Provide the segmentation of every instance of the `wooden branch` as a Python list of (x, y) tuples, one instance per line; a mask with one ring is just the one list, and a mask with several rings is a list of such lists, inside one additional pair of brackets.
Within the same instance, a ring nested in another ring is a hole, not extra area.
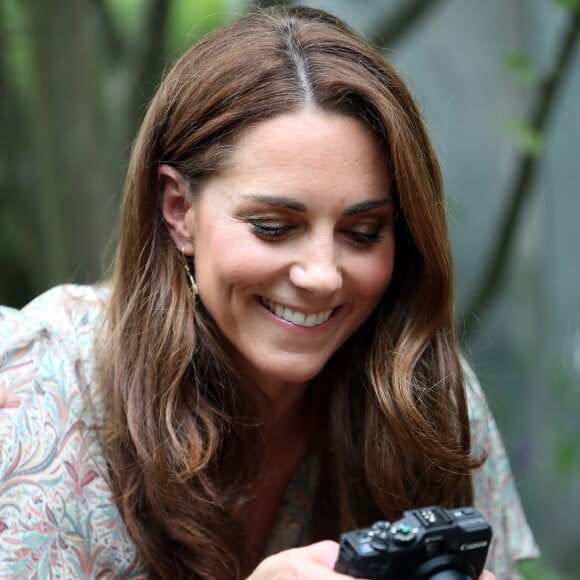
[(379, 21), (376, 27), (367, 37), (371, 42), (377, 46), (388, 48), (395, 44), (420, 20), (427, 16), (442, 0), (409, 0), (400, 2), (397, 11), (393, 14), (389, 11), (383, 19)]
[(7, 23), (4, 7), (0, 1), (0, 125), (1, 129), (0, 134), (0, 166), (5, 165), (5, 173), (0, 171), (0, 186), (3, 181), (2, 177), (14, 169), (19, 159), (24, 159), (28, 157), (26, 151), (29, 147), (29, 137), (27, 129), (26, 117), (23, 111), (22, 100), (12, 81), (9, 60), (9, 51), (6, 40), (8, 36)]
[(135, 74), (132, 93), (133, 97), (131, 112), (134, 116), (133, 121), (129, 129), (134, 132), (143, 114), (143, 107), (152, 97), (161, 79), (166, 64), (163, 58), (167, 27), (172, 0), (150, 0), (146, 9), (143, 27), (134, 57)]
[[(477, 289), (474, 299), (459, 320), (463, 322), (464, 330), (468, 331), (481, 316), (496, 294), (504, 277), (511, 255), (525, 201), (528, 202), (533, 193), (532, 185), (541, 159), (541, 155), (531, 152), (523, 152), (519, 160), (508, 203), (499, 232)], [(539, 88), (535, 107), (530, 116), (529, 126), (537, 135), (544, 133), (548, 121), (557, 101), (557, 97), (567, 73), (579, 37), (580, 25), (580, 10), (574, 10), (557, 51), (554, 67)]]
[[(396, 43), (405, 33), (409, 31), (416, 22), (427, 15), (441, 0), (405, 0), (399, 3), (399, 7), (394, 14), (389, 13), (380, 21), (376, 27), (370, 34), (366, 35), (370, 42), (378, 46), (389, 46)], [(291, 0), (251, 0), (250, 6), (261, 8), (278, 5), (291, 5), (296, 3)]]
[(36, 250), (39, 244), (36, 208), (30, 192), (34, 190), (38, 170), (36, 157), (32, 153), (29, 118), (24, 109), (24, 100), (14, 81), (10, 57), (13, 52), (9, 48), (10, 22), (6, 14), (5, 6), (0, 0), (0, 205), (0, 303), (18, 307), (22, 307), (40, 288), (35, 285), (43, 266), (41, 258)]
[(105, 0), (92, 0), (103, 34), (107, 51), (109, 56), (112, 60), (116, 60), (121, 57), (125, 49), (124, 43), (122, 38), (118, 31), (110, 11), (106, 4)]

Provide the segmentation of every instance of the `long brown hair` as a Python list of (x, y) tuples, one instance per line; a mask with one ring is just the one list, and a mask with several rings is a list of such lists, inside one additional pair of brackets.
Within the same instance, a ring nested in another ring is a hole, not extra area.
[(376, 132), (388, 153), (398, 207), (395, 224), (396, 258), (393, 279), (380, 305), (315, 379), (320, 428), (319, 455), (321, 476), (314, 509), (312, 537), (335, 536), (341, 530), (370, 523), (374, 517), (395, 518), (410, 507), (427, 504), (466, 504), (472, 501), (470, 439), (462, 371), (453, 324), (453, 275), (440, 172), (421, 117), (407, 88), (386, 60), (338, 19), (315, 9), (278, 7), (254, 13), (202, 39), (181, 58), (165, 78), (151, 104), (136, 140), (125, 186), (118, 248), (104, 346), (100, 356), (100, 380), (107, 404), (104, 447), (120, 512), (152, 575), (167, 577), (235, 578), (247, 572), (239, 519), (241, 506), (260, 462), (260, 433), (222, 337), (201, 303), (192, 301), (181, 258), (162, 220), (157, 169), (160, 163), (172, 164), (185, 176), (194, 197), (206, 176), (221, 169), (236, 136), (253, 124), (307, 105), (358, 117)]

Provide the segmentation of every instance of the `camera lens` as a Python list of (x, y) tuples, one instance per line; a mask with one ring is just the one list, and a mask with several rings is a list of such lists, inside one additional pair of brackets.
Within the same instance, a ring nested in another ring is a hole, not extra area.
[(433, 575), (429, 577), (429, 580), (472, 580), (472, 576), (468, 575), (462, 572), (455, 570), (445, 570), (438, 572)]
[(477, 578), (475, 570), (471, 564), (454, 554), (444, 554), (428, 560), (419, 565), (413, 576), (413, 580), (473, 580)]

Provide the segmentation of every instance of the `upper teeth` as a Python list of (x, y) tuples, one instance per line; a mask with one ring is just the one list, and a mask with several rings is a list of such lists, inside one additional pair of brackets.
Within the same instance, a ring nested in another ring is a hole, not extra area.
[(298, 326), (311, 327), (319, 325), (327, 321), (333, 311), (333, 309), (322, 311), (318, 313), (306, 314), (302, 312), (293, 310), (262, 297), (261, 301), (268, 309), (279, 317)]

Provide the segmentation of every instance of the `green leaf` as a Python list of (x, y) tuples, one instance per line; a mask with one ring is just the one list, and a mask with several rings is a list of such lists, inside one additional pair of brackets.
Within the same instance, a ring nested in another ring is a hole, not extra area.
[(105, 4), (107, 5), (107, 9), (111, 11), (113, 19), (120, 28), (123, 35), (129, 38), (134, 37), (138, 32), (141, 21), (140, 16), (145, 9), (145, 2), (142, 0), (105, 0)]
[(560, 443), (557, 449), (557, 465), (559, 473), (563, 475), (569, 475), (580, 463), (580, 452), (577, 442), (570, 440), (565, 440)]
[(572, 10), (580, 9), (580, 0), (552, 0), (553, 4), (559, 5)]
[(563, 574), (556, 570), (544, 559), (540, 558), (535, 560), (530, 560), (518, 563), (518, 567), (523, 576), (527, 580), (573, 580), (570, 576)]
[(532, 86), (538, 83), (539, 79), (539, 76), (533, 64), (525, 54), (520, 52), (509, 52), (504, 54), (503, 59), (504, 64), (516, 80), (517, 81), (526, 86)]
[(194, 2), (190, 0), (173, 0), (170, 13), (168, 29), (169, 33), (167, 50), (170, 55), (178, 56), (198, 39), (208, 32), (232, 20), (235, 15), (233, 11), (228, 9), (226, 0), (198, 0)]
[(516, 139), (521, 150), (528, 155), (533, 156), (537, 156), (541, 152), (543, 145), (542, 135), (530, 124), (520, 118), (513, 117), (507, 120), (507, 126), (509, 131)]

